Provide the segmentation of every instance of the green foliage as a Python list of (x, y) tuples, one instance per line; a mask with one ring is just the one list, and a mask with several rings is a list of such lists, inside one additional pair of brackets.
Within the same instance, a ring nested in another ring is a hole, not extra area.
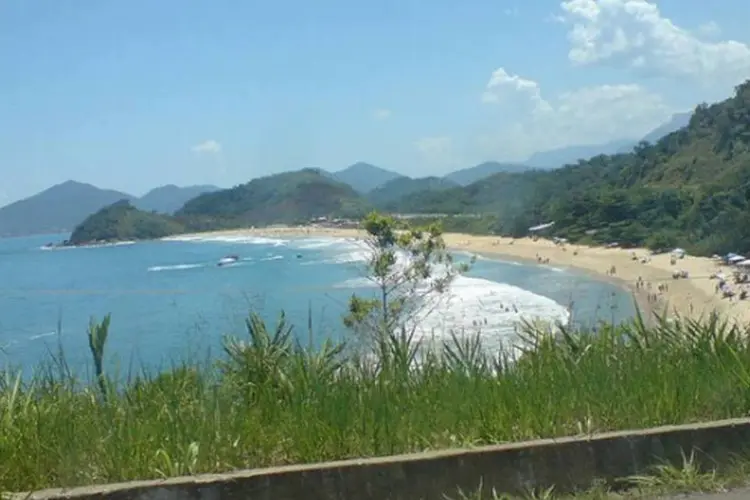
[(75, 228), (69, 239), (70, 244), (81, 244), (105, 241), (118, 241), (161, 238), (166, 236), (180, 233), (186, 231), (186, 226), (175, 218), (165, 215), (141, 211), (132, 206), (129, 201), (123, 200), (103, 208), (87, 218)]
[[(446, 233), (458, 233), (478, 235), (501, 234), (503, 227), (499, 218), (495, 215), (490, 214), (464, 215), (458, 215), (430, 216), (414, 216), (408, 220), (408, 224), (412, 224), (422, 226), (428, 226), (434, 224), (439, 224), (442, 230)], [(404, 223), (397, 221), (399, 228)]]
[(308, 223), (311, 218), (323, 216), (358, 218), (366, 215), (368, 205), (352, 188), (314, 170), (308, 169), (260, 178), (230, 189), (205, 193), (191, 200), (173, 216), (138, 210), (124, 200), (104, 208), (89, 217), (74, 230), (69, 240), (72, 245), (98, 241), (111, 241), (153, 239), (181, 233), (228, 229), (258, 225)]
[(282, 173), (256, 179), (230, 189), (201, 195), (188, 202), (175, 215), (185, 217), (198, 216), (231, 219), (241, 224), (266, 225), (274, 223), (286, 223), (290, 224), (308, 222), (312, 217), (333, 216), (359, 218), (367, 212), (367, 203), (349, 186), (337, 181), (315, 169), (304, 169), (299, 171)]
[[(377, 297), (365, 298), (354, 295), (350, 299), (348, 312), (343, 319), (346, 327), (375, 336), (375, 340), (383, 338), (400, 329), (407, 329), (407, 323), (416, 321), (426, 306), (425, 297), (433, 293), (442, 293), (459, 272), (468, 268), (454, 265), (452, 257), (446, 250), (440, 226), (436, 223), (426, 227), (413, 227), (404, 221), (398, 222), (391, 217), (372, 212), (364, 220), (361, 225), (367, 234), (366, 241), (371, 253), (366, 271), (377, 286), (378, 292)], [(398, 258), (399, 254), (406, 256), (406, 261), (399, 263)]]
[(104, 350), (109, 331), (111, 315), (107, 314), (99, 324), (95, 319), (91, 318), (88, 330), (88, 340), (90, 350), (94, 364), (95, 376), (101, 392), (102, 397), (106, 399), (107, 395), (107, 384), (103, 368)]
[(402, 177), (398, 177), (367, 193), (366, 198), (376, 207), (386, 210), (394, 206), (397, 201), (415, 193), (430, 192), (440, 192), (458, 186), (458, 184), (445, 178), (435, 177), (416, 178)]
[(246, 321), (247, 341), (233, 336), (225, 336), (223, 343), (225, 359), (218, 362), (218, 366), (224, 379), (242, 394), (242, 401), (246, 404), (256, 404), (271, 390), (287, 399), (293, 397), (294, 392), (332, 378), (341, 367), (341, 356), (344, 349), (344, 344), (335, 345), (326, 340), (318, 350), (302, 347), (293, 337), (293, 326), (288, 323), (283, 310), (275, 327), (272, 332), (257, 313), (251, 313)]
[(638, 320), (618, 327), (601, 325), (596, 332), (523, 326), (517, 359), (513, 362), (508, 353), (486, 351), (479, 337), (446, 336), (442, 346), (420, 352), (409, 337), (396, 333), (380, 339), (371, 357), (363, 358), (328, 343), (319, 350), (299, 348), (285, 319), (272, 328), (251, 316), (243, 342), (227, 339), (228, 352), (222, 364), (176, 364), (165, 372), (127, 377), (115, 385), (106, 402), (83, 382), (43, 368), (27, 379), (7, 370), (0, 377), (0, 491), (19, 491), (251, 468), (557, 437), (745, 416), (750, 410), (750, 334), (713, 317), (702, 320), (660, 321), (650, 329)]
[(532, 225), (555, 221), (554, 234), (589, 243), (619, 242), (626, 245), (646, 245), (653, 248), (681, 246), (696, 254), (724, 253), (750, 249), (750, 81), (737, 87), (734, 97), (713, 105), (701, 105), (696, 108), (688, 126), (664, 137), (654, 144), (641, 143), (630, 154), (602, 155), (554, 170), (498, 174), (465, 187), (440, 193), (422, 192), (401, 200), (393, 207), (395, 211), (431, 213), (487, 213), (496, 215), (502, 233), (520, 236)]
[(697, 255), (750, 249), (750, 81), (737, 87), (735, 96), (718, 104), (698, 106), (687, 126), (660, 139), (656, 144), (640, 143), (631, 153), (599, 156), (551, 171), (502, 172), (464, 187), (449, 187), (443, 179), (394, 179), (387, 188), (373, 191), (368, 202), (351, 188), (316, 170), (309, 169), (269, 176), (229, 189), (199, 196), (187, 203), (174, 219), (130, 210), (116, 204), (89, 218), (73, 232), (72, 242), (137, 238), (153, 238), (187, 230), (206, 230), (277, 223), (301, 223), (320, 216), (362, 217), (373, 203), (389, 212), (461, 215), (481, 215), (476, 220), (453, 218), (443, 219), (447, 231), (488, 232), (517, 236), (527, 234), (528, 227), (555, 220), (554, 234), (585, 243), (619, 242), (624, 245), (645, 245), (654, 249), (680, 245)]

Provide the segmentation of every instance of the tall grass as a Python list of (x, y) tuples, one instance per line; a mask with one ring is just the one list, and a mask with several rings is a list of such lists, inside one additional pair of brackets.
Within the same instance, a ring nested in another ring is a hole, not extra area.
[[(407, 335), (396, 333), (376, 343), (374, 356), (361, 357), (339, 345), (327, 344), (314, 351), (299, 345), (283, 315), (276, 325), (267, 325), (251, 314), (242, 338), (226, 338), (222, 361), (205, 365), (182, 363), (160, 373), (143, 373), (122, 382), (99, 371), (84, 385), (61, 369), (42, 370), (29, 381), (10, 371), (0, 376), (0, 491), (14, 491), (196, 473), (494, 443), (741, 416), (750, 411), (750, 343), (745, 332), (718, 319), (660, 321), (648, 328), (640, 318), (619, 326), (602, 326), (595, 332), (527, 327), (523, 332), (523, 354), (512, 363), (506, 354), (486, 355), (478, 338), (454, 338), (418, 357), (418, 345)], [(92, 327), (92, 352), (101, 352), (106, 333)]]

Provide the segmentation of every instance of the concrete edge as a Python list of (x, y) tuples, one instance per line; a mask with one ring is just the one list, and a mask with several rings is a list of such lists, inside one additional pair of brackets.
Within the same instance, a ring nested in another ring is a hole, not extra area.
[(371, 458), (245, 470), (222, 474), (205, 474), (193, 476), (48, 490), (12, 494), (13, 500), (27, 499), (40, 500), (73, 499), (85, 500), (238, 499), (393, 499), (438, 498), (457, 489), (475, 490), (481, 481), (485, 489), (512, 494), (553, 486), (560, 493), (590, 488), (597, 480), (614, 481), (646, 471), (657, 464), (670, 463), (681, 465), (684, 455), (696, 451), (696, 458), (705, 466), (721, 466), (750, 450), (750, 417), (682, 425), (671, 425), (639, 430), (609, 432), (594, 435), (556, 438), (464, 449), (454, 449)]

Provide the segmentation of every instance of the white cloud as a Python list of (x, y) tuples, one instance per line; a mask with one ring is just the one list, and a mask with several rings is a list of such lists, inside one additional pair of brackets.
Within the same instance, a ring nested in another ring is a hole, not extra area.
[(565, 23), (571, 27), (568, 36), (571, 46), (568, 58), (577, 65), (589, 65), (599, 63), (625, 64), (636, 70), (653, 74), (693, 78), (708, 82), (735, 85), (750, 75), (750, 46), (734, 40), (714, 41), (703, 40), (689, 31), (678, 26), (668, 18), (664, 17), (655, 3), (645, 0), (566, 0), (560, 3)]
[(503, 68), (499, 68), (493, 72), (484, 92), (482, 96), (482, 100), (487, 103), (501, 103), (505, 102), (509, 99), (516, 100), (520, 96), (526, 99), (532, 106), (534, 111), (542, 112), (548, 109), (549, 105), (542, 99), (539, 85), (535, 81), (526, 79), (519, 76), (510, 74)]
[(215, 140), (210, 139), (195, 145), (191, 148), (194, 153), (203, 154), (216, 154), (221, 153), (222, 149), (221, 144)]
[[(480, 137), (479, 144), (487, 153), (504, 157), (523, 158), (532, 152), (577, 144), (596, 144), (618, 139), (640, 137), (665, 121), (673, 111), (660, 96), (636, 84), (603, 85), (586, 87), (561, 94), (551, 99), (545, 98), (538, 83), (507, 72), (501, 67), (493, 73), (482, 97), (484, 101), (501, 107), (509, 121), (496, 132)], [(521, 113), (507, 113), (509, 107), (520, 109)]]
[(389, 118), (392, 114), (392, 112), (390, 109), (380, 108), (382, 109), (377, 109), (373, 111), (373, 118), (377, 120), (385, 120)]
[(702, 24), (698, 27), (698, 33), (706, 37), (715, 37), (721, 35), (721, 27), (714, 21), (710, 21)]

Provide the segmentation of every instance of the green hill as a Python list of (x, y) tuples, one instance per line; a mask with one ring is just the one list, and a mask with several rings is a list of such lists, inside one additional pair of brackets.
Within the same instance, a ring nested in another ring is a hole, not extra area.
[(173, 216), (139, 210), (125, 200), (106, 207), (91, 215), (72, 232), (69, 244), (89, 243), (95, 241), (114, 241), (158, 238), (174, 234), (241, 227), (253, 225), (260, 226), (282, 223), (289, 224), (307, 222), (312, 218), (324, 216), (361, 218), (369, 209), (369, 204), (349, 186), (335, 180), (316, 170), (306, 169), (256, 179), (233, 188), (202, 194), (189, 201)]
[(183, 232), (187, 230), (187, 226), (174, 218), (169, 216), (140, 210), (131, 205), (130, 201), (125, 199), (103, 208), (88, 217), (74, 229), (68, 241), (69, 244), (76, 245), (97, 242), (104, 242), (160, 238), (166, 236)]
[(292, 223), (308, 221), (314, 217), (327, 216), (358, 217), (366, 213), (369, 204), (350, 186), (333, 179), (314, 169), (304, 169), (299, 171), (287, 172), (255, 179), (249, 182), (230, 189), (203, 194), (187, 202), (175, 215), (183, 217), (198, 216), (231, 219), (243, 224), (256, 225), (264, 225), (276, 223)]
[(602, 155), (557, 170), (495, 175), (470, 185), (440, 193), (423, 192), (399, 201), (399, 210), (450, 213), (485, 212), (498, 214), (505, 233), (524, 234), (529, 226), (555, 220), (553, 233), (586, 242), (618, 242), (630, 245), (647, 245), (654, 248), (682, 246), (695, 253), (706, 254), (750, 250), (750, 81), (738, 86), (733, 97), (717, 104), (698, 106), (686, 126), (662, 138), (655, 144), (640, 143), (630, 154)]
[(416, 193), (425, 192), (440, 192), (458, 186), (458, 184), (445, 178), (435, 177), (416, 178), (404, 177), (398, 177), (387, 182), (381, 186), (369, 192), (365, 197), (375, 206), (381, 208), (387, 208), (394, 202), (400, 199)]
[(410, 194), (391, 203), (391, 210), (406, 213), (437, 213), (452, 214), (483, 213), (502, 214), (504, 220), (510, 220), (517, 215), (521, 214), (534, 200), (534, 195), (540, 181), (543, 177), (539, 171), (529, 171), (521, 173), (499, 173), (464, 187), (460, 186), (439, 191), (422, 191)]

